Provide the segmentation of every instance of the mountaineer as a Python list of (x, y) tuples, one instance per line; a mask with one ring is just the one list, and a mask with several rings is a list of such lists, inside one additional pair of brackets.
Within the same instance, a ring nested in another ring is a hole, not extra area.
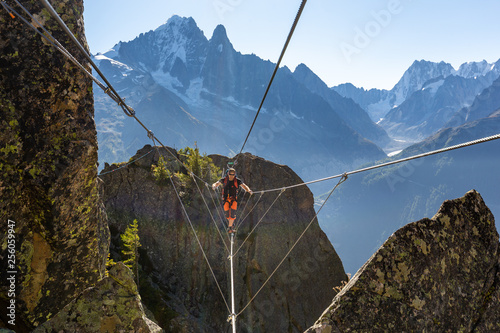
[(237, 201), (237, 196), (240, 185), (244, 190), (252, 195), (253, 193), (249, 187), (236, 177), (236, 172), (234, 168), (229, 168), (227, 172), (225, 177), (219, 180), (212, 185), (213, 190), (222, 185), (223, 185), (222, 192), (222, 197), (225, 214), (225, 216), (228, 220), (229, 226), (228, 232), (233, 233), (236, 231), (233, 226), (234, 221), (236, 217)]

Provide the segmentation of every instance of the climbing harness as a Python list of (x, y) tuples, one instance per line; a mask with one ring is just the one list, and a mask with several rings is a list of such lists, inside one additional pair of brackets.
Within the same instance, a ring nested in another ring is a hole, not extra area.
[(223, 182), (222, 197), (223, 200), (228, 200), (226, 199), (234, 198), (234, 200), (237, 200), (238, 198), (238, 187), (239, 189), (238, 182), (235, 174), (232, 186), (236, 189), (235, 192), (236, 192), (235, 196), (231, 196), (229, 191), (231, 190), (228, 188), (227, 190), (228, 192), (226, 196), (225, 190), (226, 192), (226, 187), (230, 187), (231, 187), (231, 184), (228, 185), (229, 179), (230, 178), (226, 175)]

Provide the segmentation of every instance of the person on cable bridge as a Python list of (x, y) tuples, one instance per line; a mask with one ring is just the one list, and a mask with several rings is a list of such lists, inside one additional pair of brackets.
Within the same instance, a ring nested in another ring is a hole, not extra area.
[(233, 234), (235, 231), (233, 225), (236, 218), (237, 200), (237, 196), (240, 185), (244, 190), (252, 195), (253, 193), (249, 187), (236, 177), (236, 172), (234, 168), (229, 168), (227, 172), (226, 177), (222, 178), (216, 182), (212, 186), (213, 190), (222, 185), (223, 185), (222, 192), (223, 205), (225, 213), (225, 216), (228, 220), (229, 227), (228, 232)]

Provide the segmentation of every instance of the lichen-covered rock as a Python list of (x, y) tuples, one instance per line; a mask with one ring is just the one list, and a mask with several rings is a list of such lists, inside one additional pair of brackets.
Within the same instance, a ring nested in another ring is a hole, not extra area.
[(161, 328), (151, 321), (145, 316), (138, 291), (131, 271), (123, 263), (119, 262), (110, 269), (107, 277), (100, 281), (93, 287), (87, 289), (74, 300), (66, 306), (50, 320), (34, 329), (34, 333), (57, 332), (80, 332), (84, 333), (101, 332), (134, 332), (138, 333), (161, 332)]
[[(155, 151), (121, 170), (115, 165), (106, 168), (101, 176), (105, 189), (104, 199), (109, 218), (112, 235), (118, 235), (136, 218), (139, 223), (139, 233), (142, 245), (139, 261), (144, 272), (141, 278), (140, 292), (144, 303), (154, 314), (159, 323), (165, 330), (175, 332), (224, 332), (228, 327), (227, 318), (229, 313), (205, 261), (171, 184), (156, 182), (151, 171), (151, 164), (158, 164), (159, 153)], [(237, 319), (238, 332), (292, 332), (303, 331), (314, 322), (335, 295), (334, 286), (347, 279), (342, 264), (333, 247), (315, 220), (310, 228), (281, 267), (251, 304)], [(306, 186), (285, 190), (277, 200), (278, 192), (251, 196), (240, 194), (239, 217), (248, 215), (237, 231), (235, 250), (243, 244), (235, 259), (235, 309), (240, 312), (270, 275), (315, 215), (313, 195)], [(196, 188), (185, 186), (174, 176), (177, 188), (229, 305), (230, 301), (228, 254), (210, 214), (214, 217), (225, 242), (229, 247), (228, 234), (223, 230), (218, 196), (212, 189), (201, 186), (209, 211)], [(238, 155), (237, 170), (240, 178), (254, 190), (267, 189), (300, 183), (300, 179), (291, 169), (248, 154)], [(228, 157), (212, 156), (215, 166), (226, 167)], [(131, 159), (135, 161), (153, 148), (147, 145)], [(173, 170), (180, 168), (165, 152), (161, 150)], [(243, 245), (244, 240), (261, 218), (261, 223)], [(274, 206), (265, 214), (275, 199)], [(112, 242), (119, 247), (119, 242)]]
[(444, 202), (439, 211), (432, 219), (425, 219), (409, 224), (395, 232), (367, 262), (335, 298), (330, 306), (307, 333), (330, 332), (500, 332), (500, 266), (499, 237), (492, 214), (476, 191), (470, 191), (462, 198)]
[[(7, 256), (7, 239), (6, 226), (8, 219), (15, 221), (17, 287), (16, 294), (16, 329), (33, 327), (45, 322), (82, 291), (95, 283), (104, 275), (106, 255), (109, 247), (109, 234), (102, 202), (99, 197), (97, 174), (97, 141), (93, 112), (92, 81), (78, 68), (48, 44), (17, 17), (12, 18), (2, 7), (0, 11), (0, 188), (0, 219), (2, 227), (0, 234), (0, 259)], [(23, 1), (24, 6), (88, 69), (89, 65), (39, 1)], [(52, 4), (82, 44), (86, 45), (83, 23), (83, 0), (53, 0)], [(7, 297), (6, 284), (2, 283), (0, 306), (4, 308)], [(0, 275), (1, 281), (6, 281), (6, 269), (2, 269)], [(23, 11), (16, 5), (11, 3), (19, 13)]]

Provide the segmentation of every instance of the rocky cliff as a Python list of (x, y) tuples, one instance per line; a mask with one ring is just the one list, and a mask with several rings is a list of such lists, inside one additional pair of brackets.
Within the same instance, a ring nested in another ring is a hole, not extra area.
[(436, 215), (431, 219), (425, 219), (409, 224), (395, 232), (369, 260), (335, 298), (332, 303), (308, 332), (360, 332), (369, 331), (394, 332), (500, 332), (500, 267), (499, 236), (495, 227), (494, 218), (477, 191), (471, 191), (461, 198), (444, 202)]
[[(179, 332), (221, 332), (228, 328), (227, 318), (229, 313), (206, 263), (170, 182), (156, 182), (150, 166), (158, 164), (159, 155), (164, 155), (170, 169), (183, 172), (177, 163), (162, 150), (152, 150), (152, 146), (146, 146), (130, 160), (142, 159), (121, 168), (117, 165), (107, 166), (101, 175), (104, 185), (104, 199), (112, 233), (112, 252), (117, 255), (120, 244), (118, 236), (136, 218), (139, 222), (139, 233), (142, 245), (139, 262), (142, 270), (140, 288), (142, 300), (166, 331)], [(335, 293), (332, 288), (347, 278), (340, 260), (316, 220), (282, 266), (250, 305), (237, 319), (239, 332), (299, 332), (305, 330), (331, 301)], [(240, 196), (239, 216), (248, 215), (237, 232), (235, 249), (243, 245), (235, 258), (235, 312), (242, 310), (272, 272), (315, 214), (312, 194), (305, 186), (284, 191), (266, 215), (264, 215), (280, 192), (251, 196)], [(189, 187), (174, 175), (175, 184), (225, 297), (230, 305), (229, 290), (229, 262), (225, 246), (229, 246), (228, 236), (223, 229), (218, 202), (212, 189), (201, 185), (201, 195), (194, 186)], [(249, 154), (238, 155), (237, 169), (240, 178), (254, 190), (273, 188), (302, 182), (289, 167), (275, 164)], [(210, 156), (218, 167), (225, 166), (229, 158), (218, 156)], [(243, 241), (262, 217), (262, 222), (244, 244)], [(204, 205), (204, 197), (209, 208)], [(222, 231), (222, 239), (217, 230)]]
[(110, 269), (107, 277), (97, 282), (95, 286), (88, 288), (51, 319), (35, 329), (33, 333), (64, 332), (128, 332), (141, 333), (158, 332), (162, 330), (148, 319), (145, 315), (139, 294), (131, 271), (123, 263), (119, 262)]
[[(91, 80), (57, 51), (44, 43), (39, 35), (34, 32), (15, 15), (11, 16), (3, 7), (0, 11), (0, 166), (0, 218), (2, 227), (0, 233), (0, 258), (2, 262), (0, 300), (0, 327), (12, 328), (17, 332), (29, 331), (51, 318), (86, 289), (96, 284), (105, 274), (105, 263), (109, 247), (109, 232), (103, 205), (98, 192), (97, 167), (97, 145)], [(86, 45), (83, 23), (83, 0), (58, 0), (51, 3), (82, 44)], [(24, 6), (88, 69), (89, 65), (40, 2), (24, 2)], [(97, 310), (95, 319), (106, 317)], [(14, 6), (17, 11), (22, 13), (21, 8)], [(5, 312), (8, 305), (13, 307)]]

